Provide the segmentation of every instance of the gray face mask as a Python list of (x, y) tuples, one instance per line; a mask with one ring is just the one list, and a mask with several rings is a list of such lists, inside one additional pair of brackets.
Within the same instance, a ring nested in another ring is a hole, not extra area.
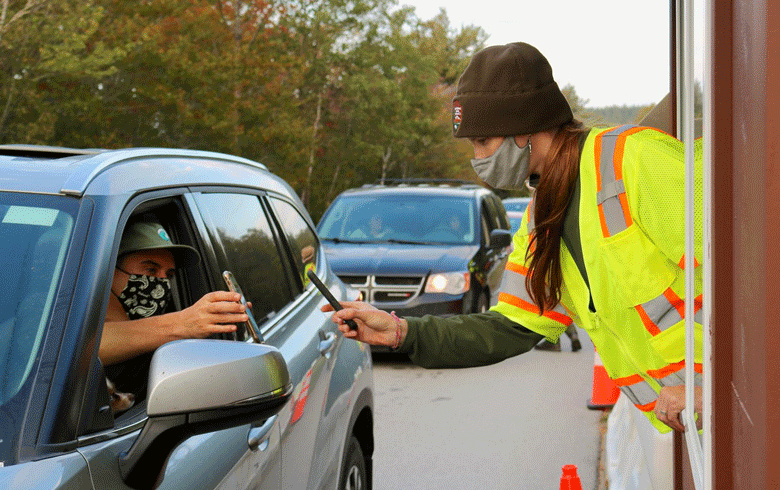
[(497, 150), (490, 157), (471, 160), (472, 166), (480, 179), (495, 189), (514, 190), (522, 188), (529, 174), (529, 168), (531, 149), (530, 137), (527, 144), (523, 147), (518, 147), (513, 136), (507, 136)]

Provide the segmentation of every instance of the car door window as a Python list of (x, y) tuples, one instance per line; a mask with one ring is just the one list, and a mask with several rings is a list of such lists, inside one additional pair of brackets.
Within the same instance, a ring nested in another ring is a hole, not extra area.
[(495, 209), (496, 217), (498, 222), (499, 228), (504, 229), (509, 229), (510, 227), (509, 221), (506, 212), (505, 208), (501, 200), (496, 196), (492, 196), (491, 200), (493, 204), (492, 208)]
[(500, 220), (497, 206), (493, 199), (488, 197), (483, 200), (483, 204), (486, 211), (491, 230), (493, 229), (502, 228), (502, 224)]
[(297, 209), (291, 204), (283, 200), (272, 198), (271, 201), (287, 239), (298, 276), (301, 278), (301, 283), (305, 285), (310, 284), (305, 272), (311, 268), (316, 271), (317, 255), (319, 244), (315, 233)]
[(231, 270), (238, 281), (248, 301), (252, 302), (252, 312), (262, 329), (262, 323), (272, 317), (292, 300), (287, 277), (276, 239), (258, 196), (246, 194), (214, 193), (205, 193), (198, 196), (198, 205), (216, 231), (217, 236), (213, 238), (224, 251), (228, 262), (227, 267)]

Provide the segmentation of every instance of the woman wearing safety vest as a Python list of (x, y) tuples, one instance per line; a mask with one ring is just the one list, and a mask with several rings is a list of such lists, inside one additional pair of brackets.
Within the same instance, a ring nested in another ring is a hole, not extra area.
[[(536, 192), (514, 239), (514, 248), (505, 271), (497, 305), (485, 313), (447, 317), (398, 318), (362, 302), (347, 302), (333, 317), (344, 336), (408, 353), (413, 362), (424, 367), (469, 367), (495, 363), (532, 349), (543, 337), (554, 343), (572, 322), (586, 330), (595, 345), (609, 375), (659, 431), (684, 430), (678, 415), (684, 407), (685, 369), (694, 369), (699, 394), (701, 358), (692, 366), (685, 366), (685, 267), (695, 267), (696, 338), (701, 352), (701, 269), (699, 259), (689, 260), (684, 256), (684, 145), (673, 137), (657, 129), (629, 126), (590, 130), (574, 119), (570, 108), (554, 79), (547, 59), (535, 48), (523, 42), (489, 47), (475, 54), (459, 81), (453, 104), (453, 136), (469, 139), (474, 148), (473, 168), (484, 182), (497, 189), (520, 189), (528, 178)], [(701, 252), (701, 203), (696, 204), (696, 251)], [(343, 321), (355, 319), (359, 328), (352, 332)], [(694, 410), (700, 414), (700, 394)], [(701, 190), (701, 171), (695, 185)], [(700, 166), (701, 147), (695, 151)]]

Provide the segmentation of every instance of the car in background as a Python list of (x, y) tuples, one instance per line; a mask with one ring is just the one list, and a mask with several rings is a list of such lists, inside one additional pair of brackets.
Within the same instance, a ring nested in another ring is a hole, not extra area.
[(531, 197), (517, 197), (513, 198), (504, 198), (502, 202), (507, 212), (507, 215), (510, 222), (510, 229), (513, 236), (519, 228), (526, 210), (531, 200)]
[(510, 231), (513, 237), (519, 229), (523, 218), (525, 213), (516, 211), (507, 211), (507, 215), (510, 223)]
[(502, 202), (507, 212), (517, 212), (524, 213), (531, 200), (531, 197), (512, 197), (510, 198), (504, 198)]
[[(166, 149), (84, 150), (31, 146), (0, 146), (0, 268), (4, 285), (0, 305), (0, 488), (97, 489), (157, 488), (162, 489), (342, 489), (370, 488), (373, 447), (373, 381), (370, 351), (363, 344), (340, 336), (334, 323), (319, 309), (326, 301), (303, 272), (313, 269), (339, 300), (352, 299), (358, 294), (344, 285), (330, 269), (310, 217), (291, 187), (258, 162), (220, 153)], [(105, 373), (98, 352), (121, 237), (127, 224), (139, 219), (159, 222), (174, 242), (198, 249), (201, 261), (179, 265), (172, 280), (174, 308), (185, 308), (211, 290), (226, 290), (221, 273), (231, 271), (248, 299), (265, 343), (255, 343), (245, 329), (208, 339), (176, 340), (156, 349), (148, 369), (147, 396), (125, 412), (112, 413)]]
[(344, 191), (331, 203), (318, 224), (317, 231), (323, 241), (328, 262), (342, 281), (361, 292), (364, 300), (378, 308), (404, 316), (438, 315), (443, 316), (486, 311), (499, 288), (508, 256), (511, 239), (506, 211), (497, 195), (484, 187), (464, 181), (414, 179), (393, 181)]

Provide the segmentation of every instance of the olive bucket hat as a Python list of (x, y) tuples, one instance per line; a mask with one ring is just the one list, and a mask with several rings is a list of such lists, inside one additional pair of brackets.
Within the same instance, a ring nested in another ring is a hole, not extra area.
[(518, 42), (509, 44), (487, 47), (474, 55), (459, 80), (456, 94), (453, 98), (452, 124), (454, 137), (485, 137), (530, 134), (554, 128), (573, 119), (571, 108), (553, 78), (551, 66), (545, 57), (534, 47), (525, 43)]
[(137, 222), (128, 226), (123, 235), (120, 244), (118, 256), (120, 258), (128, 254), (146, 250), (166, 249), (171, 251), (178, 267), (185, 265), (197, 264), (200, 260), (200, 256), (196, 249), (187, 245), (174, 244), (165, 229), (159, 223), (151, 222)]

